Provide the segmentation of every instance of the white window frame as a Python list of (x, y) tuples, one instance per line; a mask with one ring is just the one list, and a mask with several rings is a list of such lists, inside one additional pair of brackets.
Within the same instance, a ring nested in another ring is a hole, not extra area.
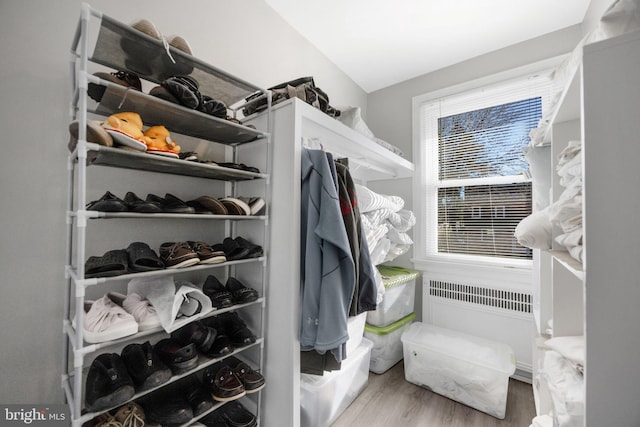
[[(532, 260), (499, 258), (486, 256), (442, 253), (437, 252), (437, 213), (437, 206), (435, 202), (437, 191), (437, 170), (433, 170), (431, 159), (437, 157), (437, 144), (425, 144), (426, 132), (422, 122), (424, 105), (432, 104), (443, 98), (459, 95), (463, 95), (469, 99), (500, 87), (508, 87), (526, 79), (549, 79), (553, 68), (559, 64), (563, 57), (558, 57), (526, 66), (414, 97), (412, 101), (413, 127), (413, 157), (415, 168), (413, 183), (414, 210), (418, 219), (414, 232), (414, 265), (421, 270), (429, 270), (435, 267), (434, 263), (453, 266), (462, 264), (480, 269), (508, 268), (515, 273), (517, 269), (523, 272), (532, 270)], [(522, 182), (526, 178), (518, 179), (497, 177), (485, 184), (496, 184)], [(520, 100), (521, 96), (512, 99), (506, 94), (499, 102), (504, 103)], [(458, 112), (470, 111), (475, 108), (468, 108), (473, 105), (472, 101), (465, 104), (467, 108)], [(543, 97), (543, 115), (550, 99)], [(489, 106), (480, 101), (476, 104), (478, 109)], [(447, 112), (444, 116), (457, 113)]]

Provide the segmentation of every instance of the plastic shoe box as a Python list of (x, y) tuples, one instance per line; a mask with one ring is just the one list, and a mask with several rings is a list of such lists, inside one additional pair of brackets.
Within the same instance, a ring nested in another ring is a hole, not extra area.
[(301, 413), (301, 427), (327, 427), (333, 423), (364, 389), (368, 384), (370, 356), (373, 345), (368, 339), (362, 338), (361, 342), (355, 351), (344, 360), (339, 371), (326, 372), (323, 376), (301, 374), (301, 393), (300, 397)]
[(427, 324), (415, 322), (402, 335), (403, 350), (405, 369), (405, 379), (414, 384), (428, 388), (437, 393), (501, 419), (505, 418), (509, 376), (515, 372), (515, 355), (508, 345), (488, 340)]
[(383, 300), (374, 311), (367, 312), (367, 323), (378, 327), (386, 326), (408, 315), (414, 311), (415, 293), (416, 279), (418, 276), (418, 272), (400, 267), (386, 266), (378, 266), (378, 269), (383, 277), (383, 282), (385, 289)]
[(415, 313), (410, 313), (409, 315), (385, 327), (381, 327), (365, 324), (364, 334), (365, 338), (369, 339), (373, 344), (370, 363), (369, 370), (375, 373), (380, 374), (385, 372), (403, 359), (403, 347), (401, 339), (402, 334), (410, 325), (416, 317)]

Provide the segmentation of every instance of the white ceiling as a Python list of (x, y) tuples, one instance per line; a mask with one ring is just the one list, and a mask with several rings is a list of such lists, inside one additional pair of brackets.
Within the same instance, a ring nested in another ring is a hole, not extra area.
[(514, 44), (583, 22), (590, 0), (294, 0), (265, 0), (270, 6), (368, 93), (423, 74)]

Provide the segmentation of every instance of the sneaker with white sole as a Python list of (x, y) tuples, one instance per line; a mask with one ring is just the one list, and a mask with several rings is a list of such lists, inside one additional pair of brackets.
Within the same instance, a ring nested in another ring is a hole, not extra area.
[(162, 325), (155, 309), (148, 300), (147, 300), (139, 294), (135, 292), (127, 295), (126, 296), (117, 292), (109, 292), (107, 295), (112, 301), (122, 308), (128, 313), (132, 315), (137, 323), (139, 331), (143, 331), (156, 328)]
[(89, 343), (96, 343), (114, 340), (120, 338), (137, 333), (138, 331), (138, 324), (133, 316), (116, 304), (105, 294), (103, 297), (95, 301), (84, 301), (84, 318), (83, 324), (84, 340)]

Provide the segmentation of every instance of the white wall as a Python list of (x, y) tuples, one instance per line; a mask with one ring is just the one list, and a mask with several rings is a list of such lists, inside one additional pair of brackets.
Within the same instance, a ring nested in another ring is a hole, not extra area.
[[(1, 0), (0, 5), (0, 55), (2, 62), (0, 69), (0, 127), (3, 137), (0, 173), (2, 178), (0, 273), (2, 292), (0, 299), (1, 348), (0, 365), (0, 403), (60, 403), (63, 398), (61, 387), (62, 324), (64, 289), (66, 170), (68, 112), (69, 50), (80, 11), (80, 0)], [(150, 19), (165, 35), (178, 34), (188, 40), (197, 56), (209, 63), (262, 87), (266, 87), (301, 76), (313, 75), (318, 85), (330, 94), (332, 103), (365, 106), (366, 94), (321, 54), (286, 24), (261, 0), (226, 1), (214, 0), (192, 0), (181, 2), (162, 0), (97, 0), (89, 2), (93, 7), (123, 22), (132, 22), (140, 17)]]

